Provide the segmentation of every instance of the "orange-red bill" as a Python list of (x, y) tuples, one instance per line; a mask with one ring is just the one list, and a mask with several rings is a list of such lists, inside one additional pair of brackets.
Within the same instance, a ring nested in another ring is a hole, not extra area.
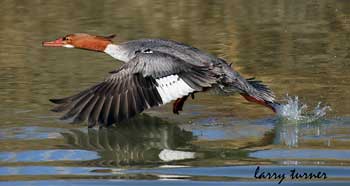
[(42, 43), (43, 46), (46, 47), (61, 47), (65, 44), (63, 44), (63, 39), (61, 38), (58, 39), (53, 41), (47, 41)]

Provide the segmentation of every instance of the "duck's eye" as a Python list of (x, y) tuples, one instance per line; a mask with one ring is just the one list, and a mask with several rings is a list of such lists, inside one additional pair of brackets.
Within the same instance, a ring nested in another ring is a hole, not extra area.
[(68, 37), (63, 37), (63, 41), (67, 41), (71, 38)]

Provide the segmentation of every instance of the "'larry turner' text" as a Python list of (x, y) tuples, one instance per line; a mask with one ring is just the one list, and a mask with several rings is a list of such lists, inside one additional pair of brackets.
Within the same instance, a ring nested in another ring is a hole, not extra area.
[(278, 184), (281, 184), (284, 180), (284, 179), (288, 178), (292, 180), (296, 180), (303, 179), (307, 180), (318, 179), (327, 179), (327, 175), (326, 173), (321, 171), (315, 172), (302, 172), (298, 171), (294, 168), (290, 170), (286, 173), (282, 172), (266, 171), (260, 169), (260, 166), (257, 166), (257, 167), (254, 174), (254, 178), (257, 179), (269, 179), (269, 180), (273, 179), (278, 181)]

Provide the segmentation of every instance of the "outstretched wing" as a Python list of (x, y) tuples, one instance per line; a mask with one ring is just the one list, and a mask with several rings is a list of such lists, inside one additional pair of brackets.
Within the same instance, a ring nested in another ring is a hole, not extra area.
[(52, 102), (58, 104), (52, 111), (60, 112), (67, 111), (61, 119), (73, 119), (73, 123), (84, 122), (87, 118), (89, 127), (94, 127), (97, 123), (101, 126), (108, 126), (112, 124), (129, 118), (142, 111), (151, 107), (158, 106), (187, 95), (195, 91), (201, 91), (206, 87), (210, 87), (217, 82), (217, 78), (207, 69), (210, 67), (196, 66), (187, 63), (176, 57), (160, 52), (139, 53), (127, 63), (122, 66), (117, 70), (111, 72), (111, 74), (105, 81), (75, 95), (61, 99), (51, 99)]

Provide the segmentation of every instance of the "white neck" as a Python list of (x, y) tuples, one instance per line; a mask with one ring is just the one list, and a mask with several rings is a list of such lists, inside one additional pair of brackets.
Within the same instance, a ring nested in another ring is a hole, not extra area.
[(118, 60), (125, 62), (128, 62), (130, 57), (129, 55), (129, 51), (122, 47), (122, 46), (114, 44), (108, 44), (104, 51), (107, 54)]

